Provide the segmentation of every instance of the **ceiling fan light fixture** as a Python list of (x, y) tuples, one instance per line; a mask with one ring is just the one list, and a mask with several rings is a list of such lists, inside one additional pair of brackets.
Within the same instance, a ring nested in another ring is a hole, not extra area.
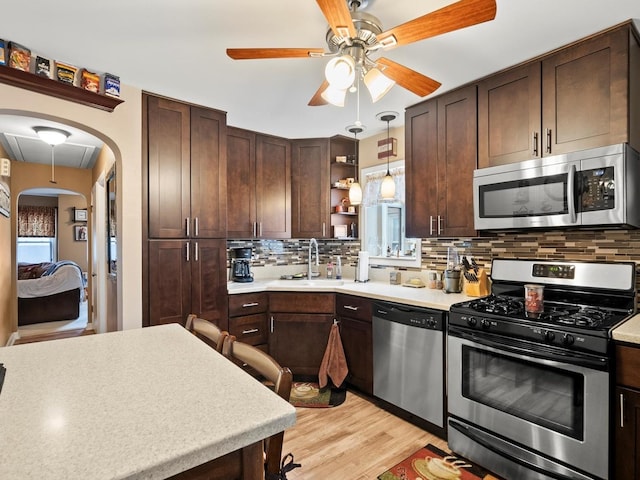
[(48, 144), (53, 146), (61, 144), (65, 142), (70, 135), (70, 133), (64, 130), (48, 127), (33, 127), (33, 129), (41, 140)]
[(330, 85), (335, 88), (342, 90), (345, 90), (353, 84), (356, 74), (356, 68), (354, 59), (349, 55), (343, 55), (331, 59), (327, 64), (325, 68), (325, 76)]
[(367, 72), (364, 77), (364, 82), (371, 96), (373, 104), (374, 103), (381, 99), (394, 86), (396, 82), (383, 74), (380, 70), (374, 67)]
[(334, 106), (343, 107), (345, 104), (347, 89), (342, 89), (334, 88), (331, 84), (321, 93), (321, 97), (326, 101)]

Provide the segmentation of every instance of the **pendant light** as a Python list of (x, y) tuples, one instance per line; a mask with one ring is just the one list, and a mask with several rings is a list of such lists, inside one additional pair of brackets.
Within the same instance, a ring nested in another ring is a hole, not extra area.
[(64, 130), (48, 127), (33, 127), (33, 129), (41, 140), (51, 145), (51, 176), (50, 183), (56, 184), (55, 174), (54, 147), (65, 142), (70, 135), (70, 133)]
[(356, 206), (362, 204), (362, 189), (358, 181), (358, 172), (359, 168), (358, 161), (358, 150), (357, 135), (365, 130), (365, 126), (361, 122), (359, 118), (360, 104), (360, 77), (357, 78), (356, 105), (356, 120), (354, 124), (346, 127), (346, 130), (354, 135), (354, 151), (355, 173), (355, 181), (350, 185), (349, 192), (349, 200), (350, 204)]
[(390, 173), (389, 164), (389, 159), (391, 155), (390, 143), (389, 126), (389, 122), (397, 118), (397, 112), (383, 112), (377, 115), (378, 119), (387, 123), (387, 149), (386, 153), (387, 159), (387, 171), (381, 185), (381, 191), (380, 191), (382, 199), (387, 200), (395, 199), (395, 182)]

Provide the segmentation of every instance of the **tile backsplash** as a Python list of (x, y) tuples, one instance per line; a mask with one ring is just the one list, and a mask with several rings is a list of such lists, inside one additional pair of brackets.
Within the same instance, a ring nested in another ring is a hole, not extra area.
[[(547, 231), (512, 232), (497, 233), (475, 238), (443, 239), (422, 239), (422, 270), (442, 270), (446, 268), (448, 247), (454, 247), (459, 254), (474, 257), (478, 264), (490, 270), (492, 259), (497, 257), (508, 258), (535, 258), (548, 260), (613, 261), (631, 261), (636, 263), (637, 279), (636, 289), (640, 292), (640, 271), (638, 267), (640, 260), (640, 230), (553, 230)], [(306, 264), (309, 244), (309, 239), (261, 240), (228, 240), (227, 245), (228, 249), (249, 246), (253, 248), (252, 266), (258, 267)], [(324, 264), (337, 255), (342, 257), (343, 264), (355, 264), (360, 246), (359, 240), (318, 239), (320, 262)]]
[[(308, 259), (309, 239), (294, 239), (278, 240), (257, 239), (253, 240), (227, 240), (227, 247), (229, 251), (228, 260), (232, 258), (231, 248), (252, 247), (252, 267), (260, 267), (294, 265), (307, 265)], [(320, 256), (320, 263), (324, 264), (337, 256), (341, 256), (345, 265), (356, 261), (360, 247), (360, 240), (318, 239), (318, 249)]]

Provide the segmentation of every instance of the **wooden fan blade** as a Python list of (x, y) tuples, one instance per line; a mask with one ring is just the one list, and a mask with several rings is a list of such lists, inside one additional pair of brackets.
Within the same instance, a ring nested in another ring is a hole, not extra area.
[(409, 68), (385, 58), (379, 58), (376, 62), (382, 73), (396, 82), (397, 84), (421, 97), (425, 96), (433, 92), (440, 87), (440, 83)]
[(357, 32), (353, 23), (349, 9), (345, 0), (317, 0), (318, 4), (329, 24), (334, 34), (339, 37), (355, 37)]
[(322, 84), (311, 99), (308, 104), (310, 106), (322, 106), (328, 104), (328, 103), (321, 95), (324, 90), (330, 86), (327, 80), (324, 80)]
[(377, 36), (379, 42), (386, 46), (397, 46), (407, 44), (442, 34), (495, 19), (497, 9), (495, 0), (461, 0), (457, 2), (388, 30)]
[(227, 55), (231, 58), (236, 60), (257, 59), (286, 58), (303, 58), (313, 56), (310, 54), (323, 54), (325, 50), (317, 48), (241, 48), (233, 49), (231, 48), (226, 50)]

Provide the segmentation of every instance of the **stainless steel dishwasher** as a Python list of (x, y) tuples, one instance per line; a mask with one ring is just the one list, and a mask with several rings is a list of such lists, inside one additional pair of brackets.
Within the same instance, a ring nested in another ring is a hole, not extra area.
[(373, 302), (373, 371), (374, 375), (373, 390), (374, 396), (413, 414), (439, 427), (444, 428), (444, 335), (445, 311), (426, 309), (384, 302)]

